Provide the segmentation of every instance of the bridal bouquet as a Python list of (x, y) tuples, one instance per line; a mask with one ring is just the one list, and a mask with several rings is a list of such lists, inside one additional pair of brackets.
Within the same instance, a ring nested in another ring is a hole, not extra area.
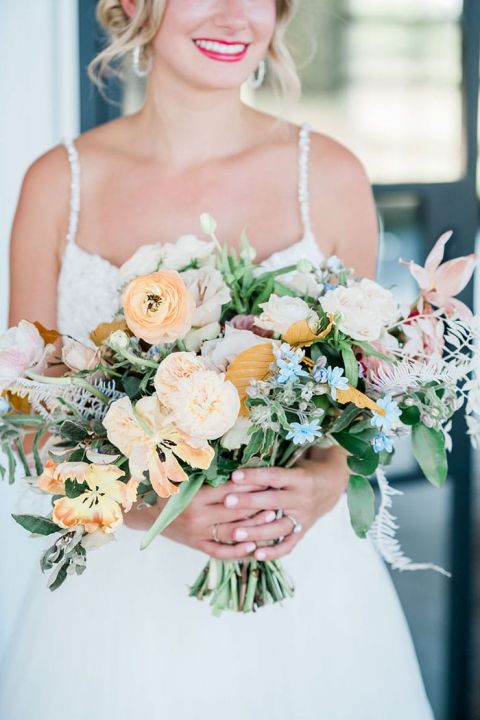
[[(358, 537), (371, 537), (386, 560), (401, 570), (437, 566), (416, 564), (404, 556), (395, 537), (395, 519), (390, 512), (393, 493), (382, 469), (391, 462), (397, 437), (409, 434), (415, 458), (427, 479), (437, 487), (446, 482), (451, 418), (464, 403), (468, 430), (475, 445), (480, 435), (480, 387), (477, 379), (479, 320), (455, 297), (469, 280), (477, 260), (474, 255), (441, 263), (449, 233), (439, 239), (423, 267), (407, 263), (420, 288), (419, 298), (410, 306), (401, 308), (391, 291), (369, 279), (357, 277), (334, 256), (317, 268), (305, 261), (269, 272), (254, 262), (255, 253), (243, 232), (238, 253), (219, 243), (214, 219), (204, 213), (199, 220), (208, 241), (187, 234), (173, 243), (142, 246), (123, 267), (118, 312), (112, 321), (92, 329), (90, 345), (65, 336), (60, 357), (56, 348), (59, 332), (23, 320), (0, 337), (0, 444), (12, 482), (18, 465), (32, 488), (51, 497), (51, 510), (44, 515), (14, 515), (15, 520), (35, 536), (54, 535), (54, 542), (42, 555), (41, 570), (50, 572), (48, 586), (56, 590), (68, 575), (85, 571), (87, 551), (110, 540), (134, 503), (154, 505), (159, 497), (169, 499), (140, 546), (144, 548), (181, 513), (204, 482), (219, 487), (237, 467), (293, 465), (309, 447), (339, 445), (347, 452), (350, 472), (347, 495), (352, 526)], [(209, 596), (215, 614), (226, 608), (246, 612), (293, 595), (293, 585), (279, 561), (222, 561), (211, 558), (189, 592), (199, 598)], [(381, 493), (377, 513), (371, 479), (375, 475)]]

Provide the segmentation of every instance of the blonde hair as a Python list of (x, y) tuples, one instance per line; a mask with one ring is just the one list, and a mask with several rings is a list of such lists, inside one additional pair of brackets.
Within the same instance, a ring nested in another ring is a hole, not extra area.
[[(159, 29), (165, 9), (166, 0), (137, 0), (135, 14), (131, 18), (125, 13), (120, 0), (99, 0), (96, 12), (98, 22), (108, 31), (111, 41), (89, 64), (87, 70), (90, 79), (101, 89), (103, 85), (102, 81), (105, 76), (112, 74), (123, 79), (123, 63), (135, 47), (140, 46), (140, 66), (145, 67), (147, 60), (148, 47)], [(266, 56), (269, 75), (275, 94), (284, 100), (295, 102), (301, 97), (301, 82), (292, 56), (285, 42), (285, 32), (297, 9), (298, 0), (276, 0), (276, 26)]]

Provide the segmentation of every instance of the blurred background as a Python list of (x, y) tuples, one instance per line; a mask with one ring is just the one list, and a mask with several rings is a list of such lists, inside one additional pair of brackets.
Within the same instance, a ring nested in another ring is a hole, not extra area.
[[(308, 120), (314, 129), (329, 134), (348, 146), (362, 159), (373, 185), (383, 228), (379, 280), (395, 286), (407, 300), (416, 293), (405, 268), (398, 265), (399, 257), (422, 262), (440, 233), (451, 227), (455, 234), (447, 246), (447, 258), (473, 252), (479, 237), (478, 124), (480, 16), (480, 0), (310, 0), (304, 0), (287, 36), (302, 77), (303, 97), (298, 106), (283, 114), (296, 123)], [(428, 694), (438, 720), (480, 720), (480, 498), (476, 456), (470, 448), (461, 419), (453, 427), (455, 453), (449, 457), (450, 477), (441, 491), (418, 479), (417, 467), (407, 448), (400, 450), (388, 476), (405, 495), (396, 498), (393, 510), (400, 524), (399, 538), (406, 554), (416, 560), (436, 562), (454, 573), (451, 580), (430, 571), (391, 573), (411, 629)], [(8, 292), (8, 238), (22, 178), (30, 162), (68, 135), (72, 136), (140, 106), (145, 86), (133, 74), (128, 76), (124, 91), (113, 81), (106, 90), (111, 102), (105, 102), (86, 78), (85, 67), (105, 41), (94, 20), (95, 0), (3, 0), (0, 36), (4, 62), (0, 63), (0, 88), (3, 100), (0, 118), (0, 332), (5, 329)], [(16, 555), (0, 553), (0, 575), (4, 580), (0, 604), (24, 599), (35, 558), (28, 536), (19, 528), (14, 540)], [(242, 89), (243, 101), (274, 114), (279, 110), (267, 78), (261, 91)], [(13, 536), (10, 517), (13, 489), (1, 485), (0, 541)], [(468, 288), (460, 298), (472, 305), (476, 286)], [(9, 627), (0, 627), (0, 647), (9, 640)]]

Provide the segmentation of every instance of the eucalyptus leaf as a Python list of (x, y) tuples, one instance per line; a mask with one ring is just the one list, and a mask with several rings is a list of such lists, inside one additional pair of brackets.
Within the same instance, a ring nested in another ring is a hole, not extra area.
[(373, 452), (371, 445), (358, 437), (347, 432), (342, 432), (338, 433), (331, 433), (332, 437), (343, 447), (350, 453), (359, 457), (364, 457), (372, 452)]
[(448, 471), (448, 464), (444, 437), (441, 432), (433, 428), (426, 427), (422, 422), (412, 427), (412, 445), (414, 456), (425, 476), (434, 486), (441, 487), (445, 482)]
[(13, 519), (29, 532), (40, 535), (49, 535), (62, 530), (63, 529), (51, 520), (42, 516), (23, 514), (12, 514)]
[(373, 489), (369, 481), (364, 477), (357, 475), (350, 475), (347, 490), (347, 499), (350, 515), (351, 523), (354, 530), (358, 537), (365, 538), (368, 531), (374, 521), (375, 513), (375, 497)]
[(181, 483), (178, 492), (170, 497), (160, 514), (146, 534), (140, 546), (142, 550), (148, 546), (158, 534), (162, 532), (172, 521), (176, 519), (187, 506), (204, 482), (204, 475), (199, 473), (193, 475), (187, 480)]
[(420, 420), (420, 412), (417, 406), (411, 406), (403, 409), (402, 410), (400, 417), (401, 422), (406, 425), (414, 425), (419, 424)]

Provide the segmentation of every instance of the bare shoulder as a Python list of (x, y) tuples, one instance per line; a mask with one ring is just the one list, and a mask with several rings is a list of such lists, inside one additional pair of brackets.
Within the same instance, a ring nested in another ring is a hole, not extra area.
[(310, 212), (313, 231), (325, 254), (336, 254), (361, 275), (374, 276), (378, 250), (378, 226), (376, 208), (371, 183), (362, 161), (347, 147), (334, 139), (324, 134), (311, 131), (310, 136), (309, 181), (310, 199)]

